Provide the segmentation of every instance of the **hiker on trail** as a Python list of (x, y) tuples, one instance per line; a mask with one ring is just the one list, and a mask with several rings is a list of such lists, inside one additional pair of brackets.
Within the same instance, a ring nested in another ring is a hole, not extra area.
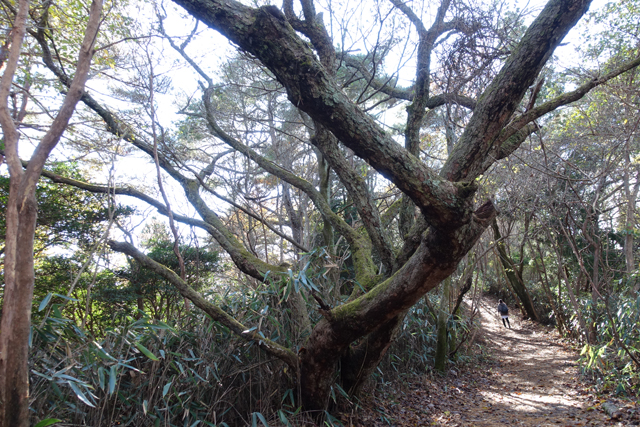
[(510, 325), (508, 314), (509, 310), (507, 306), (503, 301), (502, 299), (499, 299), (498, 312), (500, 313), (504, 327), (507, 327), (507, 324), (509, 329), (511, 328)]

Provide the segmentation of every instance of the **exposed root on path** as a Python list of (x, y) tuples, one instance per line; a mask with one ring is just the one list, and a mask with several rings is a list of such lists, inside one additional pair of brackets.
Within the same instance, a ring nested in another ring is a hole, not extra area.
[(372, 398), (366, 411), (358, 417), (358, 421), (346, 420), (345, 425), (381, 426), (385, 425), (406, 426), (434, 425), (439, 426), (622, 426), (640, 425), (637, 404), (616, 402), (620, 410), (613, 418), (603, 410), (604, 401), (586, 391), (586, 386), (581, 383), (577, 361), (578, 354), (562, 341), (552, 328), (521, 320), (512, 309), (511, 316), (511, 329), (504, 328), (497, 312), (497, 301), (487, 297), (480, 302), (480, 330), (476, 335), (476, 347), (482, 351), (474, 365), (451, 369), (445, 377), (434, 374), (402, 384), (395, 384), (385, 388), (385, 393)]

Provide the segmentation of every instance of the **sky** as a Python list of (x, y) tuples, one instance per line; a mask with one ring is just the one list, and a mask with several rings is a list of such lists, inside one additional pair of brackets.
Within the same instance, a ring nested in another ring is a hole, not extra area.
[[(187, 47), (187, 51), (215, 80), (216, 71), (227, 57), (235, 53), (235, 49), (224, 37), (200, 25), (199, 28), (202, 33), (196, 41)], [(163, 57), (163, 61), (158, 63), (157, 71), (172, 78), (174, 91), (182, 92), (186, 97), (198, 91), (198, 80), (202, 79), (188, 67), (176, 67), (173, 59), (178, 56), (166, 42), (157, 41), (154, 45), (157, 57)], [(169, 17), (165, 22), (165, 28), (168, 34), (176, 36), (188, 34), (192, 30), (193, 20), (189, 17), (183, 17), (181, 10), (169, 2), (165, 2), (165, 9)], [(119, 159), (117, 170), (120, 174), (120, 180), (129, 180), (133, 178), (143, 181), (145, 177), (155, 175), (152, 166), (148, 164), (149, 170), (140, 167), (141, 162), (145, 162), (145, 156)], [(576, 64), (575, 46), (581, 43), (580, 34), (584, 29), (578, 24), (565, 39), (563, 45), (556, 50), (556, 57), (560, 58), (559, 65), (568, 67)], [(171, 122), (183, 117), (176, 115), (175, 92), (164, 95), (158, 95), (158, 114), (163, 122)], [(339, 21), (327, 23), (337, 40), (354, 51), (362, 41), (357, 38), (366, 33), (367, 29), (354, 27), (351, 41), (339, 37)], [(527, 18), (527, 24), (531, 22), (547, 2), (539, 0), (532, 0), (527, 2), (515, 1), (507, 7), (534, 11)], [(182, 190), (176, 185), (168, 184), (169, 193), (180, 195), (171, 201), (175, 210), (193, 214), (192, 208), (181, 201)], [(152, 25), (153, 11), (149, 3), (139, 4), (138, 16), (150, 17), (144, 25)], [(410, 62), (399, 70), (406, 85), (410, 84), (414, 76), (414, 68)], [(420, 10), (416, 5), (424, 3), (423, 16), (433, 15), (435, 7), (431, 6), (433, 2), (422, 0), (411, 2), (415, 10)], [(343, 13), (336, 13), (337, 18), (351, 25), (355, 17), (347, 6)], [(591, 11), (601, 7), (607, 2), (603, 0), (596, 0), (591, 7)], [(336, 1), (324, 0), (324, 5), (335, 7)], [(387, 113), (387, 117), (393, 121), (394, 111)], [(224, 204), (220, 203), (219, 213), (228, 207)], [(361, 13), (358, 18), (371, 21), (372, 17), (367, 18)], [(322, 0), (318, 0), (318, 10), (323, 3)], [(146, 205), (135, 202), (143, 209)], [(363, 52), (366, 47), (360, 46)]]
[[(176, 114), (175, 92), (182, 92), (186, 97), (195, 94), (198, 89), (198, 77), (190, 68), (176, 67), (174, 60), (177, 55), (166, 42), (162, 42), (156, 39), (154, 46), (154, 54), (158, 60), (156, 71), (171, 78), (173, 83), (173, 91), (165, 95), (158, 95), (158, 113), (162, 121), (166, 123), (174, 121), (182, 117)], [(215, 77), (216, 71), (227, 57), (235, 51), (225, 38), (200, 25), (201, 35), (197, 42), (188, 47), (187, 52)], [(140, 156), (120, 158), (116, 166), (116, 177), (118, 182), (152, 183), (155, 175), (154, 169), (146, 156)], [(569, 66), (576, 63), (575, 46), (583, 42), (580, 37), (583, 28), (579, 23), (564, 40), (564, 45), (555, 50), (562, 66)], [(171, 35), (183, 35), (191, 32), (193, 20), (182, 17), (183, 13), (171, 3), (167, 2), (165, 7), (169, 17), (165, 25), (167, 32)], [(131, 7), (135, 16), (142, 18), (140, 24), (142, 28), (151, 26), (154, 18), (152, 6), (147, 2), (134, 2)], [(175, 210), (188, 214), (193, 214), (193, 209), (182, 202), (182, 191), (178, 186), (168, 183), (168, 193), (178, 195), (171, 200)], [(514, 8), (539, 10), (544, 7), (545, 1), (533, 0), (526, 2), (514, 1), (510, 7)], [(91, 91), (99, 97), (109, 91), (104, 81), (94, 79), (87, 84)], [(367, 28), (354, 28), (352, 41), (343, 40), (343, 45), (358, 50), (358, 37), (366, 33)], [(401, 75), (407, 84), (411, 82), (414, 72), (410, 62), (400, 69)], [(413, 10), (418, 10), (415, 5), (424, 2), (424, 15), (434, 14), (434, 7), (428, 7), (433, 3), (426, 0), (412, 1)], [(347, 9), (339, 17), (350, 24), (356, 16)], [(21, 152), (23, 157), (29, 156), (30, 149), (23, 139)], [(598, 9), (607, 3), (603, 0), (595, 0), (590, 10)], [(340, 22), (327, 23), (337, 36)], [(330, 0), (318, 0), (318, 5), (331, 3), (333, 8), (337, 3)], [(143, 203), (135, 202), (142, 211), (149, 211), (148, 207)], [(113, 106), (118, 104), (104, 95), (103, 100)], [(63, 158), (69, 153), (58, 152), (56, 157)], [(228, 207), (220, 202), (219, 208), (220, 212)], [(104, 171), (95, 175), (100, 182), (100, 175), (106, 177)], [(362, 12), (357, 18), (367, 18)], [(6, 168), (2, 167), (1, 173), (6, 174)]]

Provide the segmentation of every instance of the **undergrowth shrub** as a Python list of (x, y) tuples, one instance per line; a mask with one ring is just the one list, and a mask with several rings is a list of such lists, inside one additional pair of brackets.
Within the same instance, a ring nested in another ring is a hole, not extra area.
[[(254, 420), (278, 419), (284, 425), (296, 413), (294, 379), (283, 363), (267, 356), (254, 345), (236, 337), (228, 330), (197, 311), (185, 313), (181, 319), (171, 323), (155, 320), (142, 313), (138, 319), (129, 318), (127, 323), (105, 331), (102, 337), (92, 336), (62, 315), (61, 304), (54, 304), (42, 322), (33, 327), (31, 362), (31, 407), (33, 423), (46, 419), (58, 419), (70, 424), (94, 426), (250, 426)], [(270, 296), (267, 292), (228, 292), (221, 297), (229, 312), (240, 307), (248, 307), (240, 319), (248, 324), (260, 324), (264, 335), (286, 334), (286, 313), (275, 312), (267, 319)]]
[[(242, 340), (198, 310), (186, 310), (182, 304), (176, 311), (181, 315), (176, 319), (156, 319), (139, 310), (136, 317), (120, 316), (121, 322), (95, 335), (79, 327), (76, 320), (65, 317), (65, 299), (48, 295), (39, 306), (40, 316), (32, 331), (30, 367), (31, 375), (31, 411), (33, 424), (46, 420), (58, 419), (67, 424), (97, 426), (233, 426), (259, 425), (270, 426), (317, 425), (300, 412), (295, 375), (284, 363), (265, 354), (252, 343)], [(327, 279), (321, 274), (295, 276), (291, 273), (282, 278), (274, 278), (252, 289), (248, 286), (220, 288), (205, 295), (232, 316), (272, 340), (295, 350), (306, 337), (298, 337), (285, 301), (288, 294), (304, 288), (314, 289), (313, 281)], [(409, 310), (397, 338), (380, 365), (369, 387), (374, 387), (406, 374), (421, 374), (431, 369), (436, 341), (435, 313), (431, 313), (429, 307), (438, 307), (437, 296), (429, 295), (434, 301), (428, 304), (424, 299)], [(448, 324), (450, 348), (455, 349), (468, 338), (469, 323), (465, 316), (450, 316)], [(331, 396), (332, 408), (339, 410), (341, 404), (357, 409), (357, 400), (349, 398), (339, 385), (335, 383)], [(327, 411), (323, 420), (325, 425), (342, 425)], [(317, 321), (318, 312), (311, 310), (311, 317)]]
[(617, 394), (637, 395), (640, 390), (640, 331), (638, 327), (640, 323), (640, 297), (635, 299), (621, 296), (614, 298), (609, 298), (606, 305), (604, 303), (592, 309), (598, 310), (595, 317), (597, 321), (595, 330), (599, 333), (597, 343), (585, 344), (581, 352), (580, 360), (583, 373), (593, 380), (597, 392), (613, 392)]
[[(428, 294), (409, 310), (397, 338), (388, 350), (387, 355), (380, 364), (374, 376), (377, 383), (383, 383), (395, 379), (399, 376), (410, 375), (420, 375), (432, 370), (434, 361), (437, 338), (436, 313), (431, 312), (431, 308), (438, 309), (439, 304), (435, 295)], [(473, 320), (465, 310), (458, 314), (449, 316), (447, 325), (449, 344), (449, 361), (454, 364), (461, 354), (460, 350), (470, 337), (469, 333), (471, 329)], [(433, 301), (428, 304), (423, 300), (430, 297)]]

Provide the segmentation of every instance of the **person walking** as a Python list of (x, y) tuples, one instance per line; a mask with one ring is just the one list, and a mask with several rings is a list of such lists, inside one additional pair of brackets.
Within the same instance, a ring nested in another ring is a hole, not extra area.
[(503, 301), (504, 300), (500, 299), (499, 298), (498, 311), (501, 316), (504, 327), (508, 327), (510, 330), (511, 328), (508, 314), (509, 310), (507, 306)]

